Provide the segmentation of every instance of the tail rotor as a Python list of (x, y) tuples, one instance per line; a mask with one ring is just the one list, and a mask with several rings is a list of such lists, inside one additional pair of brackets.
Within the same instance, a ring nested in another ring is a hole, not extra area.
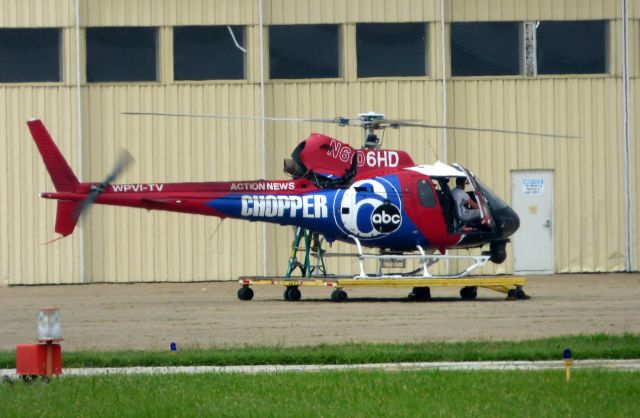
[(98, 198), (115, 179), (131, 164), (134, 160), (130, 153), (125, 149), (123, 147), (118, 153), (115, 164), (109, 173), (101, 183), (91, 185), (90, 192), (77, 209), (74, 215), (76, 221), (80, 218)]

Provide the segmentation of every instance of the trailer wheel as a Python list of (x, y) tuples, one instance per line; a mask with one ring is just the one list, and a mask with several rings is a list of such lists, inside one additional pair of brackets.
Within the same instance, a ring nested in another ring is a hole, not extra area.
[(292, 287), (289, 291), (289, 296), (291, 301), (299, 301), (301, 298), (301, 292), (297, 286), (296, 287)]
[(409, 298), (417, 300), (420, 300), (425, 301), (430, 299), (431, 298), (430, 289), (429, 287), (414, 287), (412, 291), (409, 295)]
[(347, 292), (341, 289), (337, 289), (332, 292), (331, 297), (332, 301), (337, 302), (343, 302), (347, 300), (348, 298)]
[(468, 287), (463, 287), (460, 291), (460, 295), (463, 300), (473, 300), (477, 298), (477, 287), (475, 286), (466, 286)]
[(242, 287), (238, 290), (237, 295), (240, 300), (247, 301), (251, 300), (254, 296), (254, 291), (247, 285), (243, 285), (243, 287)]
[(299, 301), (301, 298), (301, 292), (298, 288), (297, 286), (287, 286), (287, 287), (284, 292), (284, 299), (287, 301)]
[(524, 291), (520, 288), (515, 288), (517, 289), (510, 289), (508, 292), (508, 299), (510, 300), (521, 299), (519, 300), (527, 299), (528, 297)]

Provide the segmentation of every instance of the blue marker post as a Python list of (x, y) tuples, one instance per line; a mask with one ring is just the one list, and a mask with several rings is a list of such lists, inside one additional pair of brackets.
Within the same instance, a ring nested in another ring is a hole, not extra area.
[(170, 350), (172, 354), (175, 354), (177, 350), (177, 347), (175, 342), (171, 342), (170, 346)]
[(566, 348), (563, 352), (563, 358), (565, 367), (566, 377), (566, 381), (569, 382), (571, 377), (571, 367), (573, 362), (572, 355), (570, 348)]

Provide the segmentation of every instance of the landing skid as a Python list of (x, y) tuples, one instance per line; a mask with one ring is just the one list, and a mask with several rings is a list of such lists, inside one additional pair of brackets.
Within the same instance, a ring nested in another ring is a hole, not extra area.
[[(238, 292), (238, 299), (243, 300), (251, 300), (254, 295), (251, 285), (277, 285), (285, 287), (284, 299), (288, 301), (300, 301), (301, 295), (300, 286), (321, 286), (334, 288), (331, 298), (335, 301), (346, 301), (348, 296), (344, 288), (364, 286), (373, 287), (414, 287), (409, 297), (418, 300), (427, 300), (431, 298), (430, 287), (461, 287), (460, 295), (463, 300), (472, 300), (477, 298), (477, 288), (480, 287), (507, 294), (507, 300), (528, 299), (523, 289), (527, 279), (516, 277), (483, 277), (465, 278), (470, 272), (485, 264), (491, 258), (487, 255), (473, 256), (455, 256), (428, 254), (419, 246), (416, 247), (418, 254), (379, 253), (365, 253), (359, 240), (351, 235), (358, 249), (358, 253), (327, 253), (322, 247), (322, 240), (318, 235), (302, 228), (298, 228), (292, 244), (292, 250), (285, 276), (271, 277), (257, 276), (240, 278), (239, 282), (242, 286)], [(354, 257), (358, 259), (360, 272), (356, 275), (327, 275), (324, 259), (327, 257)], [(407, 260), (419, 260), (421, 268), (412, 272), (389, 274), (383, 274), (381, 266), (376, 273), (365, 273), (364, 260), (378, 260), (379, 267), (386, 262), (405, 264)], [(470, 266), (458, 273), (446, 275), (437, 275), (429, 273), (429, 267), (441, 260), (465, 260), (471, 262)], [(293, 278), (292, 273), (299, 268), (302, 277)], [(298, 260), (298, 253), (304, 253), (303, 261)]]
[[(474, 270), (484, 265), (491, 257), (487, 255), (474, 256), (476, 255), (462, 256), (458, 256), (427, 254), (420, 245), (415, 246), (419, 254), (377, 254), (364, 252), (360, 242), (356, 237), (350, 236), (354, 241), (358, 250), (358, 254), (325, 254), (324, 257), (335, 256), (354, 256), (358, 258), (360, 270), (360, 273), (353, 278), (358, 279), (371, 279), (375, 278), (384, 279), (390, 278), (390, 279), (413, 278), (419, 277), (426, 278), (451, 278), (451, 279), (464, 277)], [(418, 276), (413, 272), (409, 273), (383, 274), (380, 271), (377, 275), (367, 274), (364, 268), (364, 263), (366, 259), (378, 260), (380, 264), (385, 261), (393, 261), (419, 260), (422, 266), (422, 273)], [(472, 264), (464, 270), (455, 274), (435, 275), (430, 273), (428, 268), (442, 260), (461, 260), (473, 262)]]

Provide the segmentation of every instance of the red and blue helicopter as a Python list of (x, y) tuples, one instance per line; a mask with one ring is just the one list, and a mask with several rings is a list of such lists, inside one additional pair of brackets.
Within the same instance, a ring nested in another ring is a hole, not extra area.
[[(316, 122), (329, 122), (344, 126), (360, 126), (366, 131), (363, 147), (358, 150), (346, 143), (315, 132), (296, 147), (284, 164), (284, 170), (291, 178), (283, 180), (231, 181), (225, 182), (112, 184), (132, 159), (126, 152), (120, 156), (111, 173), (101, 182), (79, 182), (77, 178), (40, 120), (29, 120), (28, 126), (53, 183), (56, 192), (41, 193), (42, 198), (58, 200), (55, 231), (63, 237), (72, 234), (81, 215), (92, 204), (114, 205), (274, 223), (298, 227), (293, 251), (286, 277), (290, 277), (297, 264), (305, 277), (320, 276), (329, 277), (322, 264), (311, 265), (309, 253), (321, 259), (325, 251), (318, 248), (321, 240), (331, 243), (336, 240), (356, 244), (361, 262), (359, 277), (435, 277), (428, 272), (429, 265), (448, 257), (466, 258), (446, 255), (448, 249), (489, 246), (481, 256), (467, 256), (473, 264), (463, 272), (443, 277), (461, 277), (488, 261), (501, 264), (506, 258), (506, 246), (510, 236), (519, 228), (519, 218), (513, 209), (469, 171), (458, 164), (417, 165), (406, 151), (381, 149), (376, 130), (406, 126), (441, 127), (408, 121), (385, 119), (384, 115), (372, 112), (362, 114), (355, 118), (307, 119)], [(363, 247), (378, 249), (378, 260), (418, 258), (425, 268), (405, 275), (385, 276), (365, 273), (362, 260), (367, 257)], [(452, 195), (452, 179), (465, 178), (470, 188), (467, 193), (478, 209), (480, 215), (474, 223), (462, 223)], [(305, 264), (295, 261), (295, 251), (303, 240), (307, 244)], [(239, 299), (248, 300), (254, 296), (252, 290), (245, 284), (238, 293)], [(287, 299), (298, 300), (300, 291), (291, 293)], [(470, 289), (466, 298), (475, 298), (475, 290)]]

